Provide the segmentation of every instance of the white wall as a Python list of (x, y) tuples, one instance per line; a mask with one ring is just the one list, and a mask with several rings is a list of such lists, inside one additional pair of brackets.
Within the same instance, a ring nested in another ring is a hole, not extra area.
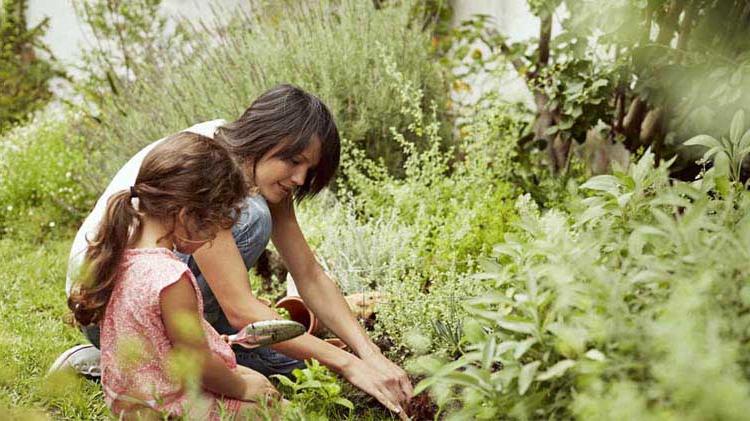
[[(34, 25), (38, 23), (46, 16), (50, 18), (50, 26), (44, 38), (45, 43), (49, 46), (53, 53), (63, 64), (70, 65), (78, 63), (81, 49), (86, 47), (92, 41), (90, 36), (84, 33), (84, 25), (77, 19), (71, 0), (30, 0), (28, 14), (29, 24)], [(183, 16), (195, 21), (201, 18), (208, 19), (212, 17), (214, 7), (220, 13), (227, 14), (227, 10), (245, 2), (247, 0), (214, 0), (210, 1), (190, 0), (163, 0), (162, 11), (165, 16)]]
[[(453, 24), (455, 26), (477, 14), (485, 14), (491, 16), (496, 30), (508, 38), (509, 42), (516, 42), (539, 36), (540, 22), (529, 10), (526, 0), (452, 0), (451, 3), (454, 9)], [(463, 102), (472, 103), (480, 97), (482, 93), (493, 90), (500, 93), (506, 100), (524, 102), (533, 107), (533, 101), (524, 81), (514, 72), (509, 64), (507, 72), (500, 78), (496, 75), (480, 74), (468, 81), (472, 89), (469, 93), (454, 94), (454, 99)], [(560, 31), (560, 16), (556, 15), (553, 19), (553, 35)]]

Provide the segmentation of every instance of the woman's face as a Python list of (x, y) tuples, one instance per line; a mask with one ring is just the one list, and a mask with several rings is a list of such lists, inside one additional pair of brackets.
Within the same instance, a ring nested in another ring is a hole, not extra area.
[[(255, 167), (255, 173), (253, 179), (262, 196), (270, 203), (279, 203), (291, 195), (297, 187), (303, 185), (309, 171), (316, 168), (320, 160), (321, 148), (321, 142), (316, 136), (301, 153), (288, 159), (283, 159), (274, 156), (284, 145), (280, 145), (267, 152), (260, 160)], [(248, 167), (252, 169), (252, 164)]]

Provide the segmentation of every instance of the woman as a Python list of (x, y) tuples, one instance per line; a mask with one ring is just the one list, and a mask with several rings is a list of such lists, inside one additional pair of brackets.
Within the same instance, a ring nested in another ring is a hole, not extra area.
[[(384, 357), (352, 315), (340, 291), (316, 261), (298, 225), (293, 203), (319, 193), (331, 180), (339, 164), (340, 141), (337, 128), (329, 110), (318, 98), (294, 86), (279, 85), (261, 95), (236, 121), (227, 124), (219, 119), (190, 127), (187, 131), (210, 137), (223, 144), (236, 156), (256, 193), (246, 203), (238, 222), (229, 230), (220, 231), (212, 243), (197, 250), (191, 256), (181, 255), (196, 277), (203, 296), (205, 318), (220, 334), (229, 334), (254, 321), (280, 318), (275, 312), (254, 297), (247, 280), (247, 273), (271, 239), (290, 272), (303, 299), (324, 325), (350, 346), (355, 356), (308, 334), (267, 348), (252, 350), (234, 348), (238, 363), (265, 374), (287, 374), (303, 364), (299, 360), (315, 358), (390, 409), (403, 417), (403, 408), (411, 397), (412, 387), (404, 371)], [(86, 250), (86, 235), (95, 231), (104, 211), (107, 199), (115, 192), (132, 185), (144, 157), (160, 140), (141, 150), (119, 171), (79, 231), (72, 247), (67, 289), (69, 293), (70, 279)], [(95, 356), (92, 348), (78, 347), (63, 353), (54, 367), (67, 363), (85, 371)], [(98, 326), (85, 329), (86, 335), (94, 345), (98, 345)]]

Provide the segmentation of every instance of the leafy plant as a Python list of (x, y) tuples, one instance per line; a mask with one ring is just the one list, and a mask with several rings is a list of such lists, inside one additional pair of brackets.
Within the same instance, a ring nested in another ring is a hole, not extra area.
[(345, 408), (351, 411), (355, 408), (352, 402), (341, 396), (341, 387), (335, 377), (325, 367), (320, 365), (318, 361), (313, 359), (306, 362), (307, 367), (303, 369), (295, 369), (292, 373), (294, 380), (282, 375), (273, 375), (272, 378), (278, 379), (282, 392), (303, 415), (307, 416), (340, 416), (340, 408)]
[(67, 115), (63, 118), (53, 117), (47, 113), (38, 115), (33, 124), (27, 127), (19, 127), (7, 133), (0, 147), (0, 236), (13, 236), (31, 241), (38, 241), (60, 232), (64, 232), (76, 226), (93, 204), (94, 196), (80, 184), (80, 180), (87, 167), (88, 152), (83, 139), (68, 133), (70, 125), (76, 121), (76, 115)]
[[(396, 92), (384, 79), (384, 64), (372, 57), (372, 46), (378, 44), (399, 58), (397, 67), (407, 80), (423, 88), (426, 96), (442, 108), (445, 94), (440, 69), (429, 60), (429, 35), (416, 25), (411, 25), (410, 4), (399, 2), (376, 9), (371, 2), (326, 0), (320, 3), (255, 1), (236, 10), (228, 26), (205, 23), (185, 29), (193, 35), (186, 47), (179, 42), (157, 60), (147, 62), (131, 77), (114, 81), (119, 88), (117, 95), (106, 95), (79, 131), (100, 154), (91, 167), (101, 168), (85, 182), (93, 190), (100, 190), (107, 179), (136, 151), (149, 142), (199, 122), (217, 118), (234, 119), (249, 106), (252, 99), (278, 83), (293, 83), (319, 96), (331, 109), (336, 118), (340, 133), (349, 140), (346, 147), (356, 148), (373, 158), (383, 158), (389, 171), (399, 174), (403, 157), (398, 146), (391, 142), (390, 125), (405, 129), (406, 123), (398, 104), (392, 100)], [(173, 57), (172, 51), (182, 52), (189, 51), (188, 61)], [(137, 60), (139, 49), (131, 49), (131, 55)], [(149, 37), (158, 35), (156, 31), (147, 31)], [(109, 67), (95, 71), (101, 75)], [(132, 7), (122, 1), (120, 7)]]
[[(622, 0), (603, 4), (593, 0), (528, 1), (529, 9), (539, 20), (539, 37), (514, 43), (497, 31), (486, 16), (477, 16), (457, 30), (456, 57), (471, 65), (465, 66), (469, 73), (460, 76), (459, 84), (479, 71), (500, 79), (508, 67), (526, 82), (536, 108), (536, 117), (528, 140), (540, 142), (546, 153), (541, 156), (555, 175), (567, 172), (576, 143), (585, 143), (589, 129), (602, 126), (607, 144), (622, 143), (631, 153), (650, 146), (657, 159), (668, 158), (678, 152), (682, 155), (671, 169), (683, 178), (691, 178), (697, 171), (688, 150), (678, 148), (681, 140), (699, 133), (718, 134), (727, 122), (728, 113), (748, 104), (747, 90), (749, 62), (747, 17), (750, 10), (744, 1), (709, 2), (660, 0), (656, 1)], [(553, 31), (552, 22), (556, 12), (560, 18), (560, 30)]]
[[(54, 58), (41, 40), (49, 24), (49, 18), (44, 19), (34, 27), (29, 28), (27, 20), (28, 0), (3, 0), (0, 4), (0, 77), (0, 132), (27, 120), (29, 115), (43, 106), (51, 99), (52, 95), (48, 85), (50, 79), (61, 74), (55, 63)], [(39, 51), (45, 52), (48, 57), (40, 56)]]
[(417, 392), (429, 389), (441, 407), (457, 418), (497, 419), (502, 418), (652, 418), (694, 416), (701, 418), (741, 419), (749, 408), (750, 380), (746, 374), (750, 362), (744, 355), (750, 319), (743, 316), (747, 305), (740, 297), (746, 285), (750, 217), (745, 206), (750, 198), (746, 191), (731, 190), (721, 198), (711, 194), (716, 184), (711, 176), (688, 183), (669, 179), (667, 165), (656, 166), (653, 153), (648, 152), (624, 172), (592, 178), (571, 194), (568, 208), (542, 212), (526, 195), (518, 199), (519, 232), (508, 234), (477, 276), (490, 290), (467, 301), (464, 328), (465, 353), (454, 361), (436, 354), (419, 358), (416, 369), (430, 375), (416, 387)]
[(708, 149), (703, 156), (702, 160), (707, 162), (709, 160), (713, 162), (714, 171), (716, 176), (721, 178), (721, 184), (719, 187), (723, 194), (727, 194), (728, 181), (736, 182), (740, 182), (742, 171), (743, 162), (750, 152), (750, 129), (745, 130), (744, 110), (739, 110), (734, 114), (728, 138), (723, 137), (719, 140), (709, 135), (698, 135), (688, 140), (683, 144), (686, 146), (702, 146)]

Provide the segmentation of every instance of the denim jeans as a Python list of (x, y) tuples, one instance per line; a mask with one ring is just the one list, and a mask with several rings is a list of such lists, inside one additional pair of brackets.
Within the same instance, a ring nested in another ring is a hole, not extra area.
[[(264, 198), (258, 194), (247, 199), (237, 223), (232, 227), (232, 234), (240, 252), (247, 270), (250, 270), (266, 247), (270, 238), (272, 224), (270, 211)], [(236, 344), (233, 348), (238, 364), (242, 365), (268, 376), (275, 374), (291, 375), (292, 370), (296, 368), (304, 368), (304, 362), (290, 358), (270, 348), (247, 349)], [(181, 260), (186, 263), (195, 276), (202, 295), (204, 306), (204, 318), (221, 334), (233, 334), (237, 332), (229, 323), (218, 302), (192, 256), (176, 253)], [(99, 348), (99, 326), (90, 328), (84, 328), (84, 333), (92, 344)]]

